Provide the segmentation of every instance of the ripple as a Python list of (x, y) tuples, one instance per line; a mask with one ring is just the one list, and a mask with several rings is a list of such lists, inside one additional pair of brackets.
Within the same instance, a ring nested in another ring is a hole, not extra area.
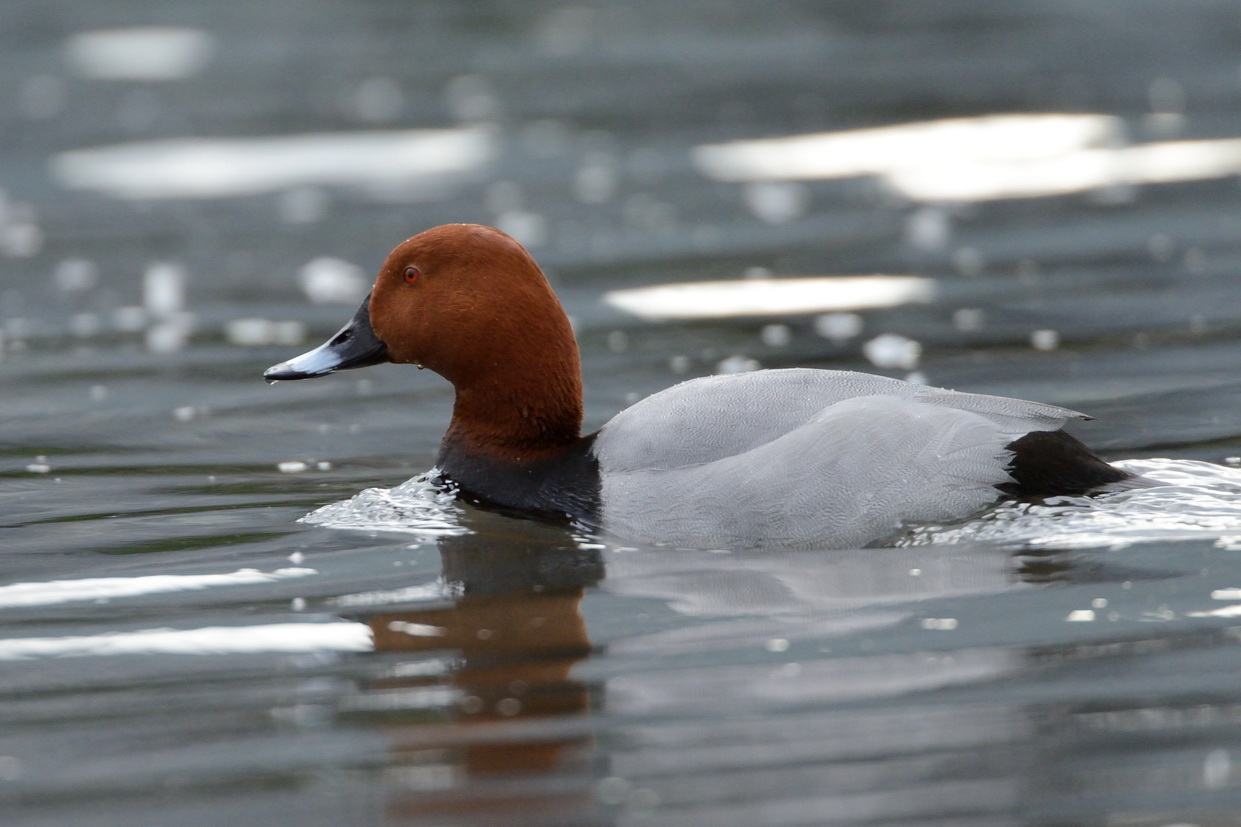
[(200, 74), (207, 66), (215, 49), (214, 37), (204, 31), (190, 28), (151, 26), (79, 32), (69, 37), (65, 45), (68, 61), (78, 75), (89, 78), (112, 80), (155, 81), (179, 80)]
[(1163, 459), (1117, 461), (1116, 466), (1136, 474), (1153, 484), (1147, 487), (1091, 497), (1052, 497), (1040, 503), (1003, 502), (981, 517), (962, 524), (918, 526), (902, 536), (897, 545), (981, 542), (1063, 547), (1122, 547), (1145, 541), (1201, 540), (1216, 537), (1221, 543), (1241, 530), (1241, 470), (1199, 461)]
[(359, 187), (374, 196), (402, 200), (436, 197), (443, 187), (469, 179), (490, 163), (497, 151), (492, 132), (479, 128), (461, 129), (425, 129), (277, 135), (246, 138), (182, 138), (145, 141), (67, 151), (54, 156), (50, 162), (53, 178), (66, 188), (94, 190), (119, 199), (206, 199), (256, 195), (308, 186)]
[(97, 601), (165, 593), (200, 590), (211, 587), (262, 584), (317, 574), (316, 570), (309, 568), (283, 568), (269, 573), (251, 569), (241, 569), (231, 573), (184, 575), (151, 575), (128, 577), (116, 577), (17, 583), (0, 587), (0, 608), (29, 607), (89, 600)]
[(333, 528), (392, 531), (414, 534), (430, 538), (470, 533), (458, 522), (462, 511), (455, 504), (455, 491), (435, 484), (440, 472), (434, 468), (390, 489), (368, 488), (347, 500), (326, 505), (301, 518), (301, 522)]
[(46, 638), (29, 637), (0, 640), (0, 661), (41, 659), (62, 657), (183, 654), (196, 655), (224, 655), (270, 653), (358, 652), (371, 650), (373, 646), (370, 629), (360, 622), (333, 622), (323, 623), (297, 622), (244, 626), (220, 626), (185, 629), (157, 628), (95, 635)]

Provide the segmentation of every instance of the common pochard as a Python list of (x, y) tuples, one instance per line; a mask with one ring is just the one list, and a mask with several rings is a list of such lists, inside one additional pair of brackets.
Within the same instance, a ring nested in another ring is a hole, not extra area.
[(537, 518), (567, 519), (634, 541), (703, 548), (844, 548), (880, 542), (910, 523), (953, 521), (976, 514), (999, 499), (1081, 494), (1126, 484), (1131, 475), (1106, 463), (1061, 427), (1085, 415), (1053, 405), (935, 388), (857, 372), (809, 369), (764, 370), (688, 380), (636, 403), (590, 435), (582, 436), (583, 405), (579, 353), (569, 321), (539, 266), (519, 243), (498, 230), (478, 225), (445, 225), (422, 232), (398, 245), (385, 260), (370, 294), (346, 326), (322, 346), (265, 371), (269, 381), (307, 378), (388, 361), (428, 368), (454, 384), (453, 415), (436, 460), (443, 481), (469, 502)]

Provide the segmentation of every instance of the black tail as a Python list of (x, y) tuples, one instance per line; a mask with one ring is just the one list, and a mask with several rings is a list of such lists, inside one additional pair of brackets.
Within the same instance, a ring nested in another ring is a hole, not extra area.
[(995, 486), (1010, 497), (1022, 499), (1062, 495), (1080, 495), (1090, 493), (1109, 485), (1137, 478), (1133, 475), (1114, 467), (1097, 456), (1082, 442), (1064, 431), (1040, 431), (1027, 434), (1006, 446), (1014, 454), (1009, 472), (1014, 481)]

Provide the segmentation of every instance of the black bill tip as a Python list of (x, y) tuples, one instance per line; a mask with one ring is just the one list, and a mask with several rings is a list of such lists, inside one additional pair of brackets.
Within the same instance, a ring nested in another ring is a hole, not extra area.
[(386, 345), (376, 336), (369, 319), (369, 295), (352, 319), (326, 343), (292, 359), (269, 367), (262, 376), (269, 383), (286, 380), (295, 380), (323, 376), (339, 370), (358, 368), (390, 361)]

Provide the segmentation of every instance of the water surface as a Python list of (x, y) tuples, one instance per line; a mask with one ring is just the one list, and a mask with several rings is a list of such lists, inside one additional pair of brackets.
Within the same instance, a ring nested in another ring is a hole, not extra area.
[[(512, 9), (452, 3), (103, 5), (18, 2), (7, 14), (0, 60), (0, 320), (0, 614), (0, 807), (5, 825), (388, 824), (1224, 824), (1241, 809), (1238, 505), (1241, 212), (1241, 6), (1234, 2), (1020, 4), (523, 4)], [(452, 395), (439, 377), (395, 366), (266, 387), (261, 370), (321, 341), (349, 317), (388, 248), (421, 229), (452, 220), (495, 224), (520, 237), (544, 265), (575, 323), (583, 352), (588, 428), (640, 397), (688, 377), (757, 366), (855, 368), (1068, 406), (1097, 416), (1076, 432), (1111, 458), (1162, 476), (1166, 488), (1106, 502), (1003, 506), (974, 523), (915, 531), (897, 548), (755, 553), (632, 546), (478, 511), (411, 486), (377, 498), (362, 530), (299, 521), (368, 488), (391, 489), (431, 468)], [(759, 313), (752, 286), (773, 278), (874, 275), (849, 302), (809, 287)], [(661, 309), (625, 290), (686, 282), (743, 282), (711, 292), (712, 312), (682, 319), (677, 306), (707, 307), (701, 292)], [(797, 137), (803, 154), (765, 139)]]

